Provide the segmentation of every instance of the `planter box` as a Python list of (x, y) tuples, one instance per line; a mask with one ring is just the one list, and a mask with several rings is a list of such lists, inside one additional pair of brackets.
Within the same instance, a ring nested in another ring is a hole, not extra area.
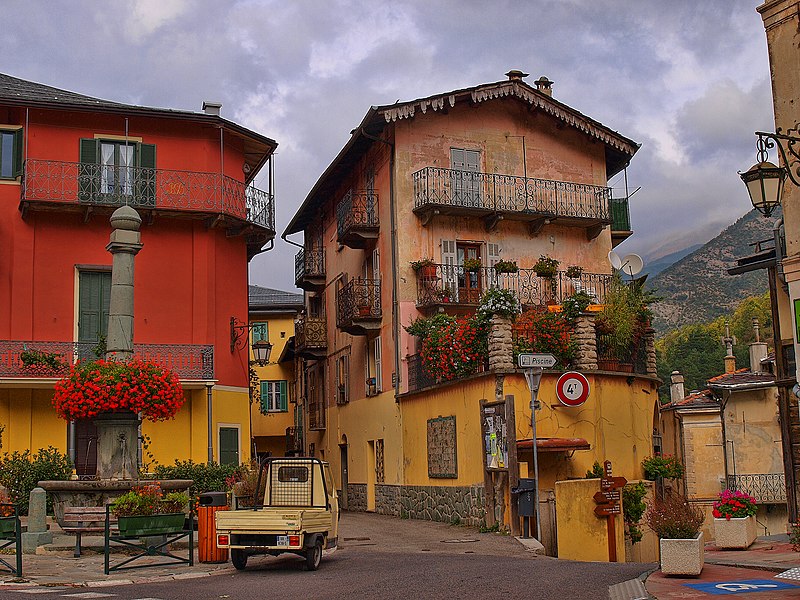
[(701, 531), (696, 538), (690, 539), (660, 539), (661, 572), (668, 575), (684, 575), (695, 576), (701, 573), (704, 563), (704, 551), (703, 534)]
[(750, 517), (734, 518), (728, 520), (724, 518), (714, 518), (715, 545), (719, 548), (731, 548), (746, 549), (753, 543), (757, 536), (755, 515)]
[(11, 516), (9, 517), (4, 517), (0, 518), (0, 537), (8, 537), (8, 534), (15, 534), (16, 530), (16, 517)]
[(153, 536), (180, 532), (184, 530), (185, 514), (181, 513), (161, 514), (146, 516), (122, 516), (118, 518), (118, 527), (120, 536)]

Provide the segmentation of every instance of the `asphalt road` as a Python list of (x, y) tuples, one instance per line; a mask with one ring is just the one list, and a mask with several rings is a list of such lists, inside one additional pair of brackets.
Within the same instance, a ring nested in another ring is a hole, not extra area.
[[(444, 599), (507, 599), (512, 598), (574, 600), (608, 599), (608, 586), (636, 577), (649, 569), (650, 565), (634, 564), (580, 563), (532, 555), (512, 538), (496, 534), (480, 534), (473, 529), (420, 521), (401, 520), (374, 515), (348, 514), (343, 519), (341, 548), (324, 557), (318, 572), (305, 572), (303, 559), (289, 555), (278, 557), (250, 557), (246, 571), (229, 571), (201, 578), (87, 588), (38, 588), (37, 595), (53, 598), (108, 598), (114, 600), (179, 600), (224, 599), (238, 600), (312, 598), (330, 600), (352, 598), (400, 599), (421, 598)], [(1, 591), (0, 598), (22, 600), (31, 592)]]

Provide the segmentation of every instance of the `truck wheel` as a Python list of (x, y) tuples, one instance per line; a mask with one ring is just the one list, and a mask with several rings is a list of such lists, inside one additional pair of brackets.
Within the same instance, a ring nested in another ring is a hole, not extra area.
[(248, 556), (244, 550), (236, 549), (231, 549), (231, 560), (234, 567), (238, 570), (244, 570), (246, 567)]
[(322, 542), (319, 538), (313, 546), (306, 551), (306, 569), (309, 571), (313, 571), (317, 570), (320, 564), (322, 556)]

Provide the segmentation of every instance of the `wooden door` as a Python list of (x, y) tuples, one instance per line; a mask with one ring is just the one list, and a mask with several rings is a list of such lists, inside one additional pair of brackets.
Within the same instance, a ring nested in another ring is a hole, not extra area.
[(482, 294), (482, 272), (480, 269), (476, 271), (468, 271), (464, 266), (465, 260), (481, 260), (481, 244), (457, 243), (458, 280), (459, 294), (459, 303), (478, 304)]

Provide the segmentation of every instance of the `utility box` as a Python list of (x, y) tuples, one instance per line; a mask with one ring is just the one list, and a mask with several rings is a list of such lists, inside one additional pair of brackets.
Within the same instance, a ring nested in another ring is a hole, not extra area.
[(518, 494), (518, 508), (519, 516), (524, 517), (531, 517), (535, 516), (535, 511), (537, 498), (536, 487), (536, 480), (531, 478), (520, 478), (519, 485), (511, 491)]

